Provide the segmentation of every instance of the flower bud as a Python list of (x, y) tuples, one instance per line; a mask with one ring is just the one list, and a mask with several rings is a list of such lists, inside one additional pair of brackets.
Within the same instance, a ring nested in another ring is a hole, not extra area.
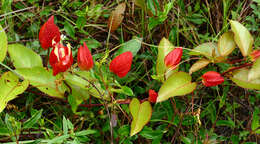
[(170, 68), (175, 69), (180, 62), (181, 61), (182, 53), (183, 52), (182, 47), (177, 47), (179, 48), (176, 48), (167, 54), (167, 55), (164, 60), (164, 62), (166, 66), (166, 67)]
[(54, 16), (51, 16), (43, 26), (42, 24), (42, 26), (39, 33), (39, 40), (42, 47), (42, 48), (46, 50), (47, 49), (50, 47), (53, 47), (53, 43), (57, 44), (58, 42), (59, 44), (60, 39), (60, 35), (59, 28), (55, 25), (54, 20)]
[(81, 70), (90, 70), (93, 66), (93, 59), (90, 51), (87, 46), (85, 42), (84, 41), (83, 46), (80, 46), (79, 50), (78, 48), (77, 61), (78, 65)]
[(51, 67), (52, 65), (53, 70), (53, 74), (54, 76), (61, 72), (65, 72), (66, 70), (70, 68), (70, 67), (73, 63), (73, 59), (71, 50), (70, 46), (66, 47), (59, 43), (58, 43), (52, 50), (50, 54), (49, 60)]
[(156, 103), (156, 102), (158, 95), (154, 90), (150, 89), (149, 92), (149, 96), (148, 100), (152, 103)]
[(210, 71), (206, 72), (206, 73), (202, 75), (202, 83), (207, 87), (215, 86), (220, 84), (224, 82), (224, 78), (218, 73), (214, 71)]
[(131, 68), (131, 67), (133, 56), (132, 52), (128, 51), (126, 52), (125, 52), (119, 55), (112, 60), (109, 67), (110, 71), (114, 73), (119, 77), (121, 78), (127, 75), (127, 74)]
[(251, 61), (254, 61), (252, 62), (256, 61), (256, 59), (260, 57), (260, 50), (254, 50), (250, 55)]

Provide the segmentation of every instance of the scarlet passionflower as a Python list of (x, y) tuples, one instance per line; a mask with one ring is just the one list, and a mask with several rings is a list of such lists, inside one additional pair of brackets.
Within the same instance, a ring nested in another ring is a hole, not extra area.
[(155, 103), (157, 99), (158, 95), (154, 90), (150, 89), (149, 92), (149, 96), (148, 100), (152, 103)]
[(131, 67), (133, 56), (132, 52), (128, 51), (126, 52), (125, 52), (119, 55), (112, 60), (109, 67), (110, 71), (114, 73), (119, 77), (121, 78), (127, 75), (127, 74), (131, 68)]
[(53, 74), (54, 76), (61, 72), (65, 72), (66, 70), (70, 68), (70, 67), (73, 63), (73, 59), (71, 50), (70, 46), (67, 47), (62, 45), (61, 43), (57, 43), (59, 44), (55, 45), (50, 54), (49, 60), (51, 67), (52, 65), (53, 70)]
[(215, 86), (220, 84), (224, 82), (224, 78), (217, 72), (213, 71), (210, 71), (206, 72), (206, 73), (202, 75), (202, 83), (207, 87)]
[(77, 61), (78, 65), (81, 70), (90, 70), (93, 66), (93, 59), (90, 51), (87, 46), (85, 42), (84, 41), (83, 46), (80, 46), (79, 50), (78, 48)]
[(55, 25), (54, 20), (54, 16), (51, 16), (42, 26), (39, 33), (39, 40), (42, 47), (42, 48), (46, 50), (47, 49), (50, 47), (53, 47), (53, 43), (57, 44), (58, 42), (59, 44), (60, 39), (60, 35), (59, 28)]
[(167, 67), (175, 69), (178, 64), (180, 63), (182, 55), (183, 49), (182, 51), (182, 47), (177, 47), (179, 48), (176, 48), (167, 54), (167, 55), (164, 60), (164, 62), (166, 66)]

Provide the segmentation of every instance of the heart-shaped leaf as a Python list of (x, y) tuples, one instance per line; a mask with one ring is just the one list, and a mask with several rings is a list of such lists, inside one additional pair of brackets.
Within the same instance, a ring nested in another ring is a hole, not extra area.
[(133, 118), (133, 120), (131, 124), (131, 129), (130, 136), (132, 136), (136, 134), (142, 130), (145, 124), (146, 125), (148, 123), (151, 117), (152, 113), (152, 109), (151, 104), (147, 101), (146, 101), (141, 104), (140, 103), (138, 99), (134, 98), (131, 102), (129, 106), (130, 111)]
[(12, 45), (8, 45), (8, 52), (15, 67), (18, 68), (27, 68), (38, 67), (42, 67), (42, 60), (40, 56), (36, 53), (30, 49), (20, 44), (10, 44)]
[(119, 55), (125, 52), (130, 51), (132, 52), (133, 56), (134, 57), (140, 49), (141, 48), (142, 38), (136, 37), (132, 37), (134, 38), (124, 43), (123, 42), (123, 46), (119, 48), (116, 52), (115, 56)]
[(119, 27), (122, 22), (124, 17), (124, 11), (125, 13), (126, 4), (124, 3), (120, 3), (122, 4), (119, 4), (111, 14), (108, 21), (108, 28), (109, 28), (111, 32), (113, 32)]
[(208, 43), (204, 43), (199, 45), (192, 50), (189, 54), (192, 55), (202, 55), (210, 59), (214, 59), (213, 58), (215, 55), (217, 48), (217, 44), (212, 42), (206, 42)]
[(230, 22), (231, 26), (231, 30), (233, 31), (234, 35), (234, 39), (239, 48), (242, 53), (242, 54), (244, 57), (249, 55), (251, 53), (253, 44), (254, 41), (252, 36), (249, 32), (243, 25), (236, 21), (231, 20)]
[(248, 80), (251, 81), (255, 79), (260, 79), (260, 58), (258, 58), (258, 60), (257, 58), (255, 62), (254, 62), (252, 67), (249, 72), (248, 76)]
[(24, 79), (29, 80), (30, 84), (35, 87), (39, 89), (41, 91), (49, 95), (50, 96), (61, 98), (65, 97), (64, 96), (64, 93), (66, 89), (66, 87), (62, 80), (57, 80), (58, 76), (56, 76), (56, 77), (52, 75), (52, 71), (50, 70), (48, 71), (42, 67), (33, 67), (31, 68), (22, 68), (16, 69), (16, 72), (24, 77)]
[(245, 68), (241, 69), (238, 70), (233, 73), (233, 77), (230, 79), (239, 86), (245, 88), (249, 89), (253, 89), (260, 90), (260, 79), (255, 79), (251, 81), (248, 80), (248, 78), (249, 70)]
[(171, 97), (178, 96), (186, 95), (187, 94), (193, 91), (196, 87), (196, 83), (194, 81), (192, 84), (191, 80), (191, 76), (188, 74), (184, 72), (177, 72), (173, 74), (163, 83), (163, 84), (160, 89), (158, 93), (157, 102), (161, 102), (166, 100)]
[(193, 64), (189, 70), (189, 74), (192, 74), (194, 72), (207, 66), (210, 62), (208, 59), (201, 59), (199, 60)]
[(234, 40), (234, 36), (233, 32), (225, 32), (220, 38), (218, 42), (218, 50), (221, 56), (227, 56), (235, 49), (236, 45)]
[(7, 50), (7, 46), (8, 42), (7, 41), (7, 37), (5, 32), (1, 25), (0, 26), (0, 61), (1, 63), (4, 59), (6, 55)]
[[(165, 74), (167, 70), (167, 67), (165, 66), (164, 59), (167, 54), (174, 49), (174, 47), (166, 38), (162, 38), (162, 39), (159, 44), (158, 48), (158, 52), (156, 64), (156, 70), (158, 79), (163, 82), (165, 79)], [(174, 71), (178, 71), (176, 70), (178, 69), (174, 70)]]
[(19, 81), (19, 77), (15, 75), (15, 74), (10, 71), (3, 74), (0, 79), (0, 114), (3, 111), (6, 106), (8, 102), (9, 101), (15, 98), (16, 98), (16, 96), (22, 93), (26, 90), (29, 85), (29, 81), (25, 80), (22, 82)]

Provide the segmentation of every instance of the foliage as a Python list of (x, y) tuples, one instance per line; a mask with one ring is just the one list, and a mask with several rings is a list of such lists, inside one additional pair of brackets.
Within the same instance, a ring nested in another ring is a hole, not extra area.
[[(29, 143), (155, 143), (259, 143), (259, 122), (260, 58), (252, 57), (259, 48), (259, 37), (260, 31), (257, 27), (259, 18), (259, 1), (255, 0), (251, 2), (245, 1), (189, 1), (175, 0), (161, 1), (157, 0), (111, 1), (106, 0), (88, 1), (40, 1), (36, 0), (24, 1), (1, 0), (0, 15), (0, 142)], [(174, 67), (167, 67), (166, 62), (174, 65)], [(210, 72), (211, 76), (204, 76)]]

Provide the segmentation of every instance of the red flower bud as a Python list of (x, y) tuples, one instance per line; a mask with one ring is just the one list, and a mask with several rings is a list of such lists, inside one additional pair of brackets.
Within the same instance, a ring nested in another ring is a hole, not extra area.
[(50, 54), (49, 60), (51, 67), (52, 65), (53, 70), (53, 74), (54, 76), (58, 74), (60, 72), (64, 72), (68, 69), (70, 68), (70, 67), (73, 63), (73, 59), (71, 50), (70, 46), (66, 47), (59, 43), (52, 49), (52, 50)]
[(176, 48), (169, 53), (167, 55), (164, 60), (164, 62), (167, 68), (168, 67), (175, 69), (178, 64), (180, 63), (183, 50), (182, 51), (182, 47), (177, 47), (179, 48)]
[(254, 50), (250, 55), (251, 61), (253, 61), (254, 62), (259, 56), (260, 58), (260, 50)]
[(44, 50), (48, 49), (48, 48), (53, 46), (53, 40), (56, 44), (57, 43), (60, 41), (60, 35), (59, 28), (55, 25), (54, 20), (54, 16), (51, 16), (45, 24), (44, 22), (44, 24), (41, 28), (39, 34), (39, 40), (41, 45)]
[(215, 86), (220, 84), (224, 82), (224, 78), (218, 73), (214, 71), (210, 71), (206, 72), (204, 75), (203, 73), (202, 79), (202, 83), (207, 87)]
[(156, 102), (158, 95), (154, 90), (150, 89), (149, 92), (149, 96), (148, 100), (152, 103), (156, 103)]
[(110, 71), (114, 73), (121, 78), (127, 75), (127, 74), (131, 68), (131, 67), (133, 56), (132, 52), (128, 51), (126, 52), (125, 52), (119, 55), (112, 60), (109, 67)]
[(77, 61), (78, 65), (81, 70), (90, 70), (93, 66), (93, 61), (91, 53), (87, 46), (85, 42), (84, 41), (83, 46), (80, 46), (79, 50), (78, 48)]

